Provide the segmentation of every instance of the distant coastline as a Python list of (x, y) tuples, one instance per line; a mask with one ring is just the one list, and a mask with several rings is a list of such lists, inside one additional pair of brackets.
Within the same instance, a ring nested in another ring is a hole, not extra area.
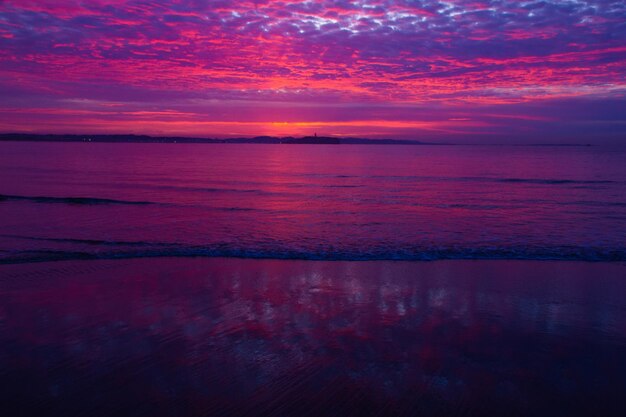
[(291, 136), (284, 137), (268, 136), (225, 138), (207, 138), (176, 136), (157, 136), (126, 134), (40, 134), (18, 133), (5, 133), (0, 135), (0, 142), (84, 142), (107, 143), (178, 143), (201, 144), (294, 144), (347, 145), (423, 145), (446, 146), (503, 146), (558, 147), (582, 147), (595, 146), (590, 144), (562, 143), (464, 143), (440, 142), (426, 142), (415, 140), (358, 138), (350, 137), (314, 136), (295, 137)]
[(191, 143), (208, 144), (217, 143), (238, 144), (242, 143), (263, 144), (329, 144), (336, 145), (340, 144), (379, 145), (419, 145), (436, 144), (412, 140), (384, 139), (375, 139), (321, 136), (287, 137), (262, 136), (252, 137), (228, 138), (224, 139), (166, 136), (162, 137), (145, 135), (121, 134), (106, 135), (46, 134), (34, 134), (10, 133), (8, 134), (0, 134), (0, 141), (24, 141), (47, 142), (93, 142), (116, 143)]

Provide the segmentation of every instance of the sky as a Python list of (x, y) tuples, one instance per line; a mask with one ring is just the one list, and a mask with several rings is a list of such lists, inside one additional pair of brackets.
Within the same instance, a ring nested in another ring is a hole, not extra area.
[(368, 1), (196, 0), (0, 0), (0, 132), (67, 133), (129, 133), (168, 136), (224, 137), (271, 135), (330, 135), (477, 143), (573, 143), (626, 142), (626, 1), (580, 0), (511, 1), (507, 0), (372, 0)]

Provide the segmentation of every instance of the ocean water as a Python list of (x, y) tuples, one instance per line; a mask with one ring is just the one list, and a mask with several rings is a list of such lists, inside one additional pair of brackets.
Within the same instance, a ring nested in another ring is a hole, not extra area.
[[(63, 143), (4, 143), (0, 146), (0, 415), (12, 416), (414, 416), (625, 416), (626, 378), (626, 151), (605, 147), (228, 145)], [(614, 262), (543, 262), (547, 259)], [(451, 259), (438, 262), (405, 262), (401, 261)]]
[(121, 258), (157, 256), (209, 256), (343, 260), (522, 259), (626, 261), (626, 149), (606, 147), (486, 146), (408, 146), (168, 144), (30, 143), (0, 142), (0, 263), (10, 263), (67, 259)]

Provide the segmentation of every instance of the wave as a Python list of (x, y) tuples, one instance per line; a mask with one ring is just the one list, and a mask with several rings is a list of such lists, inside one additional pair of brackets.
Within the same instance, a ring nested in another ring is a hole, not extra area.
[(537, 178), (492, 177), (448, 177), (426, 176), (404, 176), (382, 175), (376, 175), (372, 176), (365, 176), (362, 178), (370, 178), (396, 180), (417, 180), (451, 182), (482, 182), (536, 184), (551, 185), (603, 185), (621, 183), (623, 182), (608, 180), (577, 180), (571, 179)]
[(29, 201), (41, 203), (56, 203), (76, 205), (105, 205), (109, 204), (128, 205), (143, 205), (158, 204), (153, 202), (143, 201), (134, 201), (111, 199), (87, 197), (65, 197), (43, 196), (30, 196), (8, 195), (0, 194), (0, 201)]
[(183, 192), (191, 192), (215, 194), (220, 193), (248, 194), (265, 195), (284, 195), (284, 193), (270, 191), (258, 189), (250, 189), (228, 188), (204, 187), (170, 185), (159, 185), (141, 184), (141, 188), (145, 188), (161, 190), (169, 190)]
[(266, 209), (246, 207), (217, 207), (198, 204), (181, 204), (147, 201), (134, 201), (86, 197), (61, 197), (39, 196), (0, 195), (0, 202), (5, 201), (28, 201), (36, 203), (56, 203), (72, 205), (134, 205), (147, 206), (145, 205), (156, 206), (183, 207), (192, 207), (201, 208), (208, 211), (229, 212), (259, 212), (266, 211)]
[(336, 250), (296, 249), (284, 247), (268, 248), (244, 248), (222, 244), (203, 246), (188, 246), (176, 244), (145, 242), (125, 242), (73, 239), (39, 238), (26, 238), (30, 239), (79, 244), (84, 245), (71, 250), (49, 249), (31, 249), (19, 251), (0, 251), (0, 264), (22, 263), (64, 260), (135, 258), (154, 257), (218, 257), (264, 259), (289, 259), (331, 261), (423, 261), (450, 260), (546, 260), (612, 262), (626, 262), (626, 247), (610, 248), (564, 246), (556, 247), (486, 247), (478, 248), (444, 247), (397, 249), (389, 249), (373, 248), (369, 250)]
[(64, 243), (70, 243), (90, 245), (117, 246), (148, 246), (152, 247), (159, 246), (171, 246), (171, 244), (157, 242), (137, 241), (121, 241), (109, 240), (89, 239), (67, 238), (60, 238), (40, 237), (5, 234), (0, 234), (0, 237), (37, 241)]
[(501, 178), (499, 179), (493, 179), (498, 182), (511, 183), (518, 183), (541, 184), (552, 184), (556, 185), (565, 184), (610, 184), (615, 183), (615, 181), (605, 180), (579, 180), (557, 179), (536, 179), (514, 178)]
[(626, 207), (626, 202), (612, 201), (573, 201), (569, 202), (559, 202), (555, 204), (564, 205), (582, 206), (605, 207)]

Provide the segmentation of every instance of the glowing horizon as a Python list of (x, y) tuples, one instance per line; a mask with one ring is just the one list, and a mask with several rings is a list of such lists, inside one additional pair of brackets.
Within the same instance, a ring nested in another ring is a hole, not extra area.
[(158, 2), (126, 0), (104, 1), (7, 0), (0, 5), (0, 90), (5, 98), (0, 105), (0, 131), (44, 133), (127, 133), (216, 137), (269, 135), (300, 136), (309, 134), (439, 140), (532, 141), (565, 142), (618, 141), (626, 136), (626, 6), (622, 2), (597, 0), (522, 2), (503, 0), (456, 1), (402, 0), (339, 1), (219, 0), (209, 2), (172, 0)]

